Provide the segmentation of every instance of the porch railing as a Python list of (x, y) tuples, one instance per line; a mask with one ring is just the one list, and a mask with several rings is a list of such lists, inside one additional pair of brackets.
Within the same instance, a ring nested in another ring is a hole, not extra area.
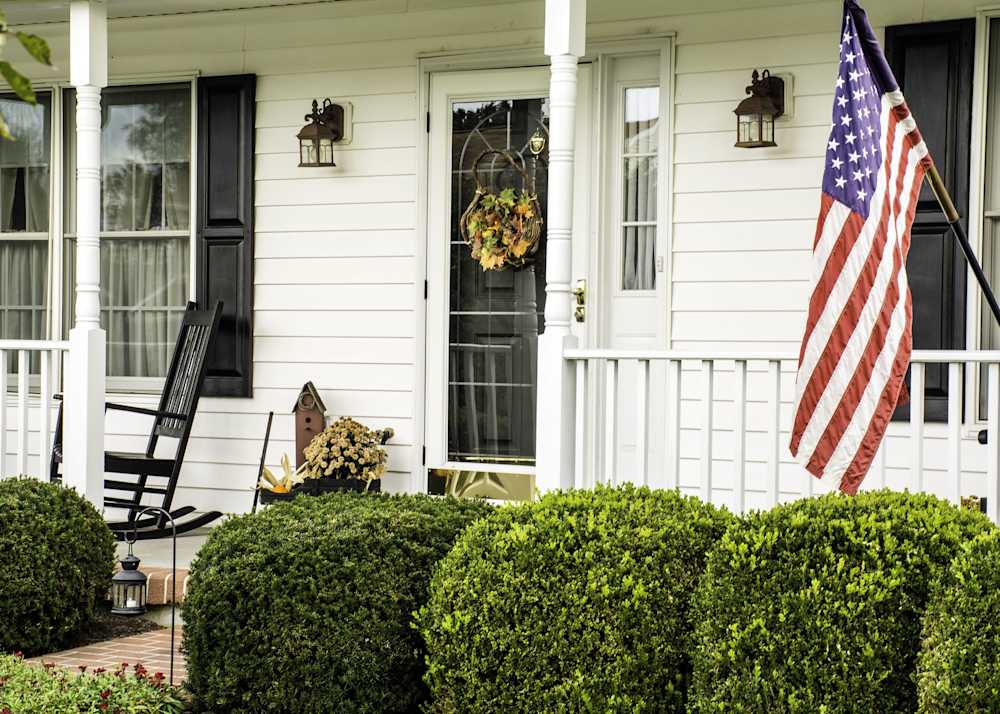
[[(783, 352), (661, 351), (574, 349), (564, 353), (576, 370), (576, 405), (573, 478), (576, 488), (626, 481), (679, 489), (738, 511), (770, 507), (784, 500), (827, 490), (792, 460), (788, 447), (797, 355)], [(891, 424), (864, 486), (931, 491), (956, 503), (967, 494), (985, 497), (988, 516), (997, 523), (1000, 492), (1000, 351), (915, 351), (912, 358), (910, 415)], [(947, 378), (946, 419), (927, 420), (923, 396), (929, 373), (940, 383)], [(981, 418), (979, 382), (984, 382), (985, 418)]]
[(27, 474), (44, 477), (51, 448), (56, 412), (55, 392), (59, 389), (64, 354), (69, 350), (69, 343), (64, 341), (0, 340), (0, 477), (12, 475)]

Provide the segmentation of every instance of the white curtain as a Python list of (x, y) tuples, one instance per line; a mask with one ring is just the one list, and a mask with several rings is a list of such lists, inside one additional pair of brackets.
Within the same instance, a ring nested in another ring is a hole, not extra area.
[(46, 240), (0, 240), (0, 329), (0, 336), (9, 339), (42, 339), (46, 337), (46, 307), (48, 246)]
[(102, 270), (102, 303), (106, 306), (105, 315), (108, 343), (108, 374), (147, 377), (160, 377), (166, 374), (187, 296), (187, 276), (189, 245), (188, 239), (154, 238), (150, 239), (111, 239), (103, 242), (101, 254)]

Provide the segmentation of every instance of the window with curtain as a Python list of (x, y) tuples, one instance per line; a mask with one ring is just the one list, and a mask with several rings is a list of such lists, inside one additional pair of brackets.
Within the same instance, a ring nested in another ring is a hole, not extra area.
[(12, 96), (0, 95), (0, 108), (16, 141), (0, 140), (0, 277), (0, 339), (43, 339), (47, 337), (48, 301), (49, 214), (51, 94), (39, 92), (37, 104), (31, 105)]
[[(988, 79), (986, 121), (986, 157), (984, 166), (983, 221), (983, 235), (982, 240), (984, 269), (994, 289), (1000, 286), (1000, 17), (990, 21)], [(994, 320), (991, 312), (984, 299), (981, 309), (981, 344), (983, 349), (1000, 349), (1000, 330)], [(981, 381), (979, 418), (986, 419), (986, 391), (987, 383), (986, 370), (982, 369)]]
[[(180, 322), (189, 294), (189, 278), (191, 167), (191, 88), (190, 84), (108, 88), (102, 95), (101, 297), (103, 326), (107, 332), (107, 375), (115, 377), (163, 377), (167, 370)], [(73, 296), (75, 252), (73, 182), (69, 180), (65, 276), (67, 295)], [(73, 151), (75, 96), (66, 99), (67, 177), (74, 176)]]
[(655, 256), (657, 209), (657, 166), (659, 110), (659, 87), (628, 87), (623, 90), (623, 136), (621, 162), (622, 174), (622, 290), (655, 290)]

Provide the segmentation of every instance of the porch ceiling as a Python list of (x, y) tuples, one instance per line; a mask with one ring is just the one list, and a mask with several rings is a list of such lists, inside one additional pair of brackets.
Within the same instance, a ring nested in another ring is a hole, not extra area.
[[(342, 2), (347, 0), (155, 0), (108, 0), (108, 18), (137, 17), (252, 8), (312, 4), (325, 4), (331, 2)], [(14, 3), (5, 3), (3, 9), (10, 24), (17, 25), (62, 22), (68, 21), (69, 0), (24, 0)]]

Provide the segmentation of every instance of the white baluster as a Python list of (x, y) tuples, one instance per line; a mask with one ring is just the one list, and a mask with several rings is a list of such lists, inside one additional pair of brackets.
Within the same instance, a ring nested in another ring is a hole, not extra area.
[(45, 481), (47, 477), (47, 458), (50, 454), (52, 446), (51, 439), (51, 399), (52, 391), (51, 386), (53, 361), (57, 358), (57, 351), (41, 350), (40, 355), (40, 370), (39, 413), (40, 418), (39, 425), (39, 468), (37, 476)]
[(713, 491), (712, 477), (713, 441), (713, 406), (714, 366), (712, 360), (702, 360), (703, 393), (702, 400), (700, 486), (702, 499), (706, 502), (711, 502)]
[(575, 418), (574, 458), (574, 488), (586, 488), (586, 424), (587, 402), (587, 360), (581, 359), (576, 361), (575, 369), (576, 373), (576, 381), (575, 385), (576, 395)]
[(768, 489), (766, 507), (770, 508), (777, 504), (778, 500), (780, 477), (780, 455), (782, 450), (780, 426), (781, 398), (781, 364), (779, 360), (769, 360), (768, 367), (770, 412), (768, 421), (769, 429), (769, 445), (767, 459), (767, 485)]
[(956, 505), (960, 505), (961, 497), (961, 431), (962, 425), (961, 402), (962, 396), (961, 365), (957, 363), (950, 363), (948, 371), (948, 461), (947, 465), (948, 475), (948, 497)]
[(911, 363), (910, 409), (911, 417), (910, 425), (911, 437), (911, 483), (917, 491), (924, 491), (923, 460), (924, 414), (924, 403), (925, 365), (921, 363)]
[(993, 363), (988, 366), (988, 406), (987, 443), (988, 448), (987, 465), (987, 515), (994, 523), (998, 523), (998, 499), (1000, 499), (1000, 478), (998, 478), (998, 469), (1000, 469), (1000, 364)]
[(735, 364), (736, 393), (735, 406), (734, 437), (735, 441), (734, 454), (735, 484), (735, 508), (737, 513), (743, 513), (745, 509), (746, 477), (746, 414), (747, 392), (747, 362), (743, 360), (737, 360)]
[(641, 360), (636, 362), (636, 455), (637, 477), (642, 484), (648, 485), (647, 462), (648, 401), (647, 396), (647, 389), (649, 374), (649, 360)]
[(18, 419), (16, 466), (18, 475), (24, 475), (28, 474), (27, 461), (28, 456), (29, 412), (28, 407), (30, 370), (29, 355), (28, 350), (20, 349), (18, 353), (18, 398), (17, 409)]
[(667, 410), (666, 417), (667, 443), (666, 466), (672, 488), (679, 489), (680, 483), (680, 438), (681, 430), (680, 417), (682, 362), (678, 360), (670, 360), (667, 364)]
[(617, 361), (612, 359), (606, 361), (605, 400), (604, 455), (603, 483), (614, 485), (617, 483), (616, 468), (616, 449), (617, 445), (616, 432), (617, 388)]

